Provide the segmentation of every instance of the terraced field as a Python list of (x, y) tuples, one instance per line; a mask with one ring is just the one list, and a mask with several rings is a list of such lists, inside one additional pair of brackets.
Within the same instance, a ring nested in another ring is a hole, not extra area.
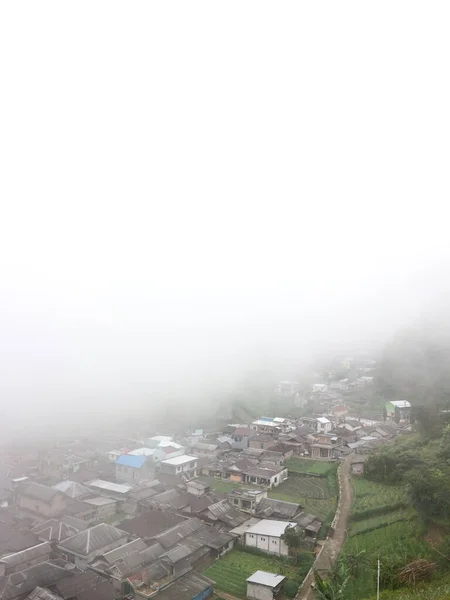
[(423, 527), (414, 509), (408, 505), (408, 499), (405, 490), (398, 486), (389, 486), (369, 481), (363, 478), (354, 478), (353, 483), (355, 492), (349, 528), (349, 536), (343, 548), (343, 556), (357, 557), (362, 566), (351, 579), (346, 590), (347, 600), (357, 600), (370, 597), (376, 593), (376, 567), (378, 555), (382, 557), (382, 576), (387, 577), (388, 567), (396, 568), (397, 563), (407, 564), (409, 560), (432, 557), (432, 550), (423, 537)]
[(234, 549), (204, 571), (205, 575), (215, 581), (217, 590), (229, 593), (238, 597), (246, 598), (246, 579), (257, 570), (263, 570), (278, 574), (282, 573), (289, 578), (295, 578), (296, 574), (296, 570), (294, 566), (285, 564), (275, 557), (267, 556), (262, 556), (248, 553), (240, 549)]
[(405, 489), (397, 486), (390, 486), (370, 481), (363, 478), (355, 478), (353, 482), (354, 488), (354, 503), (352, 507), (351, 515), (353, 519), (363, 518), (370, 515), (374, 511), (381, 513), (401, 508), (408, 504), (408, 497)]
[(317, 461), (309, 459), (299, 458), (292, 458), (286, 461), (286, 466), (290, 472), (302, 474), (315, 474), (321, 476), (325, 476), (332, 472), (336, 467), (336, 462), (324, 461)]

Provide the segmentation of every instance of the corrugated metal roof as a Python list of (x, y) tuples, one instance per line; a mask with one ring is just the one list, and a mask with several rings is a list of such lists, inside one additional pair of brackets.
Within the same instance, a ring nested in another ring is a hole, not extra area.
[(269, 572), (258, 570), (245, 580), (249, 583), (253, 583), (262, 585), (268, 587), (274, 588), (278, 586), (286, 577), (282, 575), (279, 575)]
[(123, 494), (125, 494), (129, 492), (133, 489), (132, 486), (125, 484), (119, 484), (99, 479), (95, 479), (87, 482), (85, 484), (90, 487), (93, 487), (107, 491)]
[(145, 464), (147, 460), (147, 456), (143, 455), (138, 455), (124, 454), (119, 457), (115, 462), (115, 464), (135, 468), (141, 468)]
[(44, 588), (37, 587), (27, 596), (26, 600), (62, 600), (61, 596), (55, 594)]
[(195, 598), (205, 591), (214, 586), (214, 582), (206, 577), (194, 571), (190, 571), (160, 591), (159, 591), (157, 596), (158, 600), (179, 600), (182, 598)]
[(203, 526), (202, 522), (196, 518), (192, 518), (181, 523), (162, 533), (155, 537), (155, 538), (161, 545), (167, 549), (182, 541), (184, 538), (198, 530)]
[(15, 567), (33, 560), (38, 559), (44, 561), (49, 558), (52, 551), (52, 547), (50, 543), (46, 542), (41, 543), (32, 547), (13, 554), (7, 555), (0, 559), (0, 561), (11, 567)]
[(52, 487), (57, 490), (62, 492), (68, 496), (72, 498), (78, 498), (92, 494), (92, 490), (81, 484), (77, 482), (74, 482), (69, 480), (65, 480), (58, 483)]
[(111, 564), (122, 558), (134, 553), (142, 551), (147, 549), (147, 546), (144, 541), (140, 538), (132, 541), (106, 553), (103, 556), (106, 561)]
[(96, 526), (79, 533), (61, 542), (58, 547), (66, 551), (83, 556), (87, 556), (94, 551), (100, 551), (107, 546), (122, 539), (125, 541), (128, 535), (126, 532), (104, 523), (102, 523)]

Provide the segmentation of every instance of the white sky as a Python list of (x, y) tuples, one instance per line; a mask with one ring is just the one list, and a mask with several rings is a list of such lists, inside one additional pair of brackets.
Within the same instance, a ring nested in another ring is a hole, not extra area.
[(84, 406), (130, 397), (152, 381), (190, 381), (194, 386), (218, 373), (231, 374), (258, 360), (299, 356), (338, 341), (382, 339), (398, 326), (415, 318), (440, 291), (447, 277), (449, 253), (449, 66), (448, 3), (400, 2), (131, 2), (9, 2), (0, 5), (1, 108), (0, 135), (1, 168), (0, 265), (0, 401), (9, 408), (19, 400), (32, 411), (74, 399)]

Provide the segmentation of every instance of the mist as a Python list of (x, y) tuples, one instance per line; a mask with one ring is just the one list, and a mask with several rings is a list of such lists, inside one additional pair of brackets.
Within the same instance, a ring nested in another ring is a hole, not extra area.
[(353, 2), (329, 6), (255, 3), (216, 5), (205, 3), (164, 5), (101, 3), (68, 6), (50, 2), (38, 5), (2, 5), (0, 23), (1, 74), (6, 92), (2, 100), (0, 262), (0, 392), (3, 424), (18, 420), (22, 426), (89, 418), (140, 409), (156, 412), (169, 403), (204, 407), (231, 392), (249, 370), (265, 368), (275, 377), (299, 373), (318, 354), (331, 349), (380, 348), (396, 330), (444, 309), (449, 294), (445, 279), (450, 257), (446, 219), (441, 214), (448, 198), (449, 85), (445, 75), (449, 41), (439, 7), (400, 3), (368, 6)]

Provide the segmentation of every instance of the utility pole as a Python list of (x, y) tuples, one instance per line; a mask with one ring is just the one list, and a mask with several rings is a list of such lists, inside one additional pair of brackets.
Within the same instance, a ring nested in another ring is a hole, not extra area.
[(380, 567), (381, 565), (379, 556), (378, 555), (377, 572), (377, 600), (379, 600), (380, 594)]

